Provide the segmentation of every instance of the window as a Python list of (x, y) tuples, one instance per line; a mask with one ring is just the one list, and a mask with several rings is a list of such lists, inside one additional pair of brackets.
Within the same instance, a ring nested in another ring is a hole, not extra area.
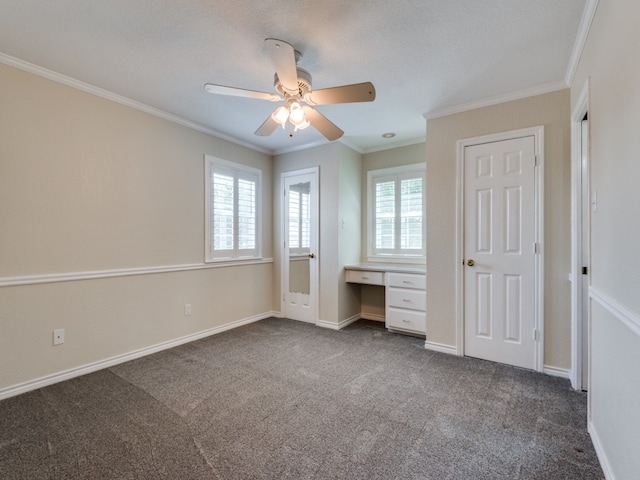
[(225, 260), (258, 258), (260, 254), (259, 234), (260, 220), (258, 201), (261, 184), (261, 171), (256, 169), (206, 155), (205, 160), (205, 180), (206, 246), (205, 258), (207, 262)]
[(369, 240), (368, 255), (370, 259), (382, 258), (407, 259), (424, 257), (425, 253), (424, 224), (424, 198), (423, 191), (425, 180), (425, 166), (421, 164), (369, 171), (367, 176), (368, 184), (368, 236)]

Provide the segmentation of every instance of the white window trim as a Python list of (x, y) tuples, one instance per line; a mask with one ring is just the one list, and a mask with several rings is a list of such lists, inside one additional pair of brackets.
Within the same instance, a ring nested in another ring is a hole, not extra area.
[[(410, 264), (422, 263), (426, 257), (426, 194), (425, 190), (426, 184), (426, 165), (421, 163), (402, 166), (367, 171), (367, 199), (366, 203), (367, 213), (367, 262), (373, 262), (412, 263)], [(420, 255), (382, 255), (374, 253), (375, 233), (374, 229), (375, 223), (375, 204), (374, 206), (375, 195), (373, 182), (374, 178), (412, 173), (421, 172), (423, 176), (423, 204), (422, 209), (423, 213), (422, 252)]]
[[(205, 263), (236, 262), (250, 262), (258, 259), (262, 259), (262, 204), (261, 200), (262, 182), (262, 171), (252, 167), (218, 158), (210, 155), (205, 155), (204, 159), (205, 183)], [(240, 255), (237, 249), (234, 248), (232, 255), (225, 257), (213, 256), (212, 244), (213, 240), (211, 236), (211, 176), (213, 165), (219, 166), (234, 172), (234, 177), (239, 173), (245, 173), (257, 177), (256, 196), (256, 246), (255, 253), (251, 255)]]

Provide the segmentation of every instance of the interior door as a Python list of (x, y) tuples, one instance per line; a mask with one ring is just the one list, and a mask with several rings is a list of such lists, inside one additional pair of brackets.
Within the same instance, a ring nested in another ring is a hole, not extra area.
[(535, 137), (529, 136), (520, 138), (469, 146), (464, 152), (464, 354), (470, 356), (531, 369), (535, 369), (534, 312), (535, 286)]
[(317, 168), (283, 174), (284, 193), (283, 212), (284, 239), (283, 246), (282, 289), (283, 315), (287, 318), (313, 323), (317, 322), (317, 283), (318, 205)]

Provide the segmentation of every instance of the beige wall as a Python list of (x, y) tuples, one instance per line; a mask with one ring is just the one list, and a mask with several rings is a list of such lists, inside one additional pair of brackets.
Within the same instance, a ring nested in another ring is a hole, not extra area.
[(637, 21), (640, 17), (640, 3), (635, 0), (600, 0), (578, 68), (571, 93), (572, 106), (576, 104), (585, 84), (589, 78), (590, 172), (591, 192), (597, 191), (598, 211), (591, 214), (591, 326), (590, 429), (594, 441), (601, 448), (601, 463), (612, 479), (636, 479), (640, 470), (640, 384), (638, 370), (640, 359), (640, 275), (637, 258), (640, 241), (640, 216), (637, 209), (640, 204), (640, 116), (640, 63), (637, 59), (640, 40)]
[[(284, 240), (282, 233), (282, 192), (284, 187), (281, 180), (281, 173), (319, 166), (319, 205), (320, 213), (319, 251), (317, 255), (319, 278), (319, 319), (333, 323), (337, 323), (338, 311), (338, 299), (335, 281), (338, 261), (337, 252), (337, 204), (338, 200), (337, 189), (338, 168), (337, 161), (338, 143), (332, 143), (318, 147), (284, 154), (274, 157), (274, 213), (273, 217), (274, 245), (282, 245)], [(274, 275), (274, 303), (281, 310), (280, 296), (281, 292), (281, 275), (280, 268), (275, 268)], [(277, 247), (274, 251), (274, 260), (276, 265), (280, 265), (281, 259), (281, 250)]]
[[(426, 144), (422, 142), (416, 144), (364, 154), (362, 166), (362, 202), (363, 208), (361, 221), (362, 239), (361, 261), (366, 261), (368, 236), (367, 223), (367, 175), (369, 171), (415, 164), (426, 162)], [(362, 285), (361, 290), (362, 314), (366, 317), (379, 320), (385, 317), (385, 293), (383, 287)]]
[(339, 269), (336, 279), (339, 291), (339, 307), (338, 318), (342, 321), (358, 316), (361, 312), (361, 299), (359, 291), (345, 281), (344, 265), (360, 263), (361, 239), (361, 219), (363, 210), (361, 201), (362, 197), (361, 192), (362, 156), (348, 147), (340, 145), (338, 151), (339, 156), (338, 161), (339, 174), (338, 183), (339, 194), (338, 207), (338, 233)]
[[(319, 320), (336, 325), (359, 313), (359, 299), (345, 283), (344, 264), (357, 262), (354, 251), (359, 252), (359, 233), (360, 205), (357, 199), (360, 195), (360, 185), (361, 157), (358, 153), (339, 143), (335, 143), (274, 156), (274, 176), (276, 184), (274, 188), (274, 243), (281, 246), (283, 240), (281, 219), (282, 203), (282, 190), (281, 173), (319, 166), (320, 215), (319, 252), (317, 257), (319, 264)], [(274, 300), (280, 305), (281, 272), (276, 268), (274, 286)], [(274, 253), (276, 265), (280, 262), (281, 253), (277, 249)], [(342, 219), (346, 221), (343, 229)]]
[[(264, 257), (272, 257), (272, 168), (271, 157), (8, 66), (0, 65), (0, 258), (0, 280), (24, 281), (24, 277), (204, 264), (204, 154), (208, 154), (261, 169), (264, 177), (262, 194)], [(238, 321), (273, 312), (272, 263), (255, 265), (20, 286), (0, 287), (0, 392), (18, 384)], [(52, 329), (65, 328), (66, 344), (52, 347)], [(187, 318), (183, 315), (184, 303), (192, 304), (193, 315)]]
[(566, 369), (570, 369), (570, 286), (567, 279), (570, 269), (570, 139), (569, 89), (563, 90), (429, 120), (427, 128), (427, 340), (455, 347), (456, 341), (456, 302), (455, 293), (456, 251), (456, 142), (461, 139), (540, 125), (545, 127), (545, 194), (545, 235), (544, 242), (545, 260), (544, 365)]

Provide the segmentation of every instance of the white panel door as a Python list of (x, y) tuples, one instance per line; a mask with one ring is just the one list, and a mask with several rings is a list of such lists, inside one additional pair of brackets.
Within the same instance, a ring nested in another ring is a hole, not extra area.
[(282, 285), (282, 313), (287, 318), (313, 323), (317, 322), (317, 284), (318, 272), (317, 268), (318, 224), (318, 192), (317, 169), (283, 173), (284, 195), (283, 210), (284, 240), (283, 244)]
[(531, 369), (535, 369), (534, 312), (535, 280), (535, 177), (535, 138), (530, 136), (520, 138), (465, 147), (464, 157), (464, 351), (466, 355)]

